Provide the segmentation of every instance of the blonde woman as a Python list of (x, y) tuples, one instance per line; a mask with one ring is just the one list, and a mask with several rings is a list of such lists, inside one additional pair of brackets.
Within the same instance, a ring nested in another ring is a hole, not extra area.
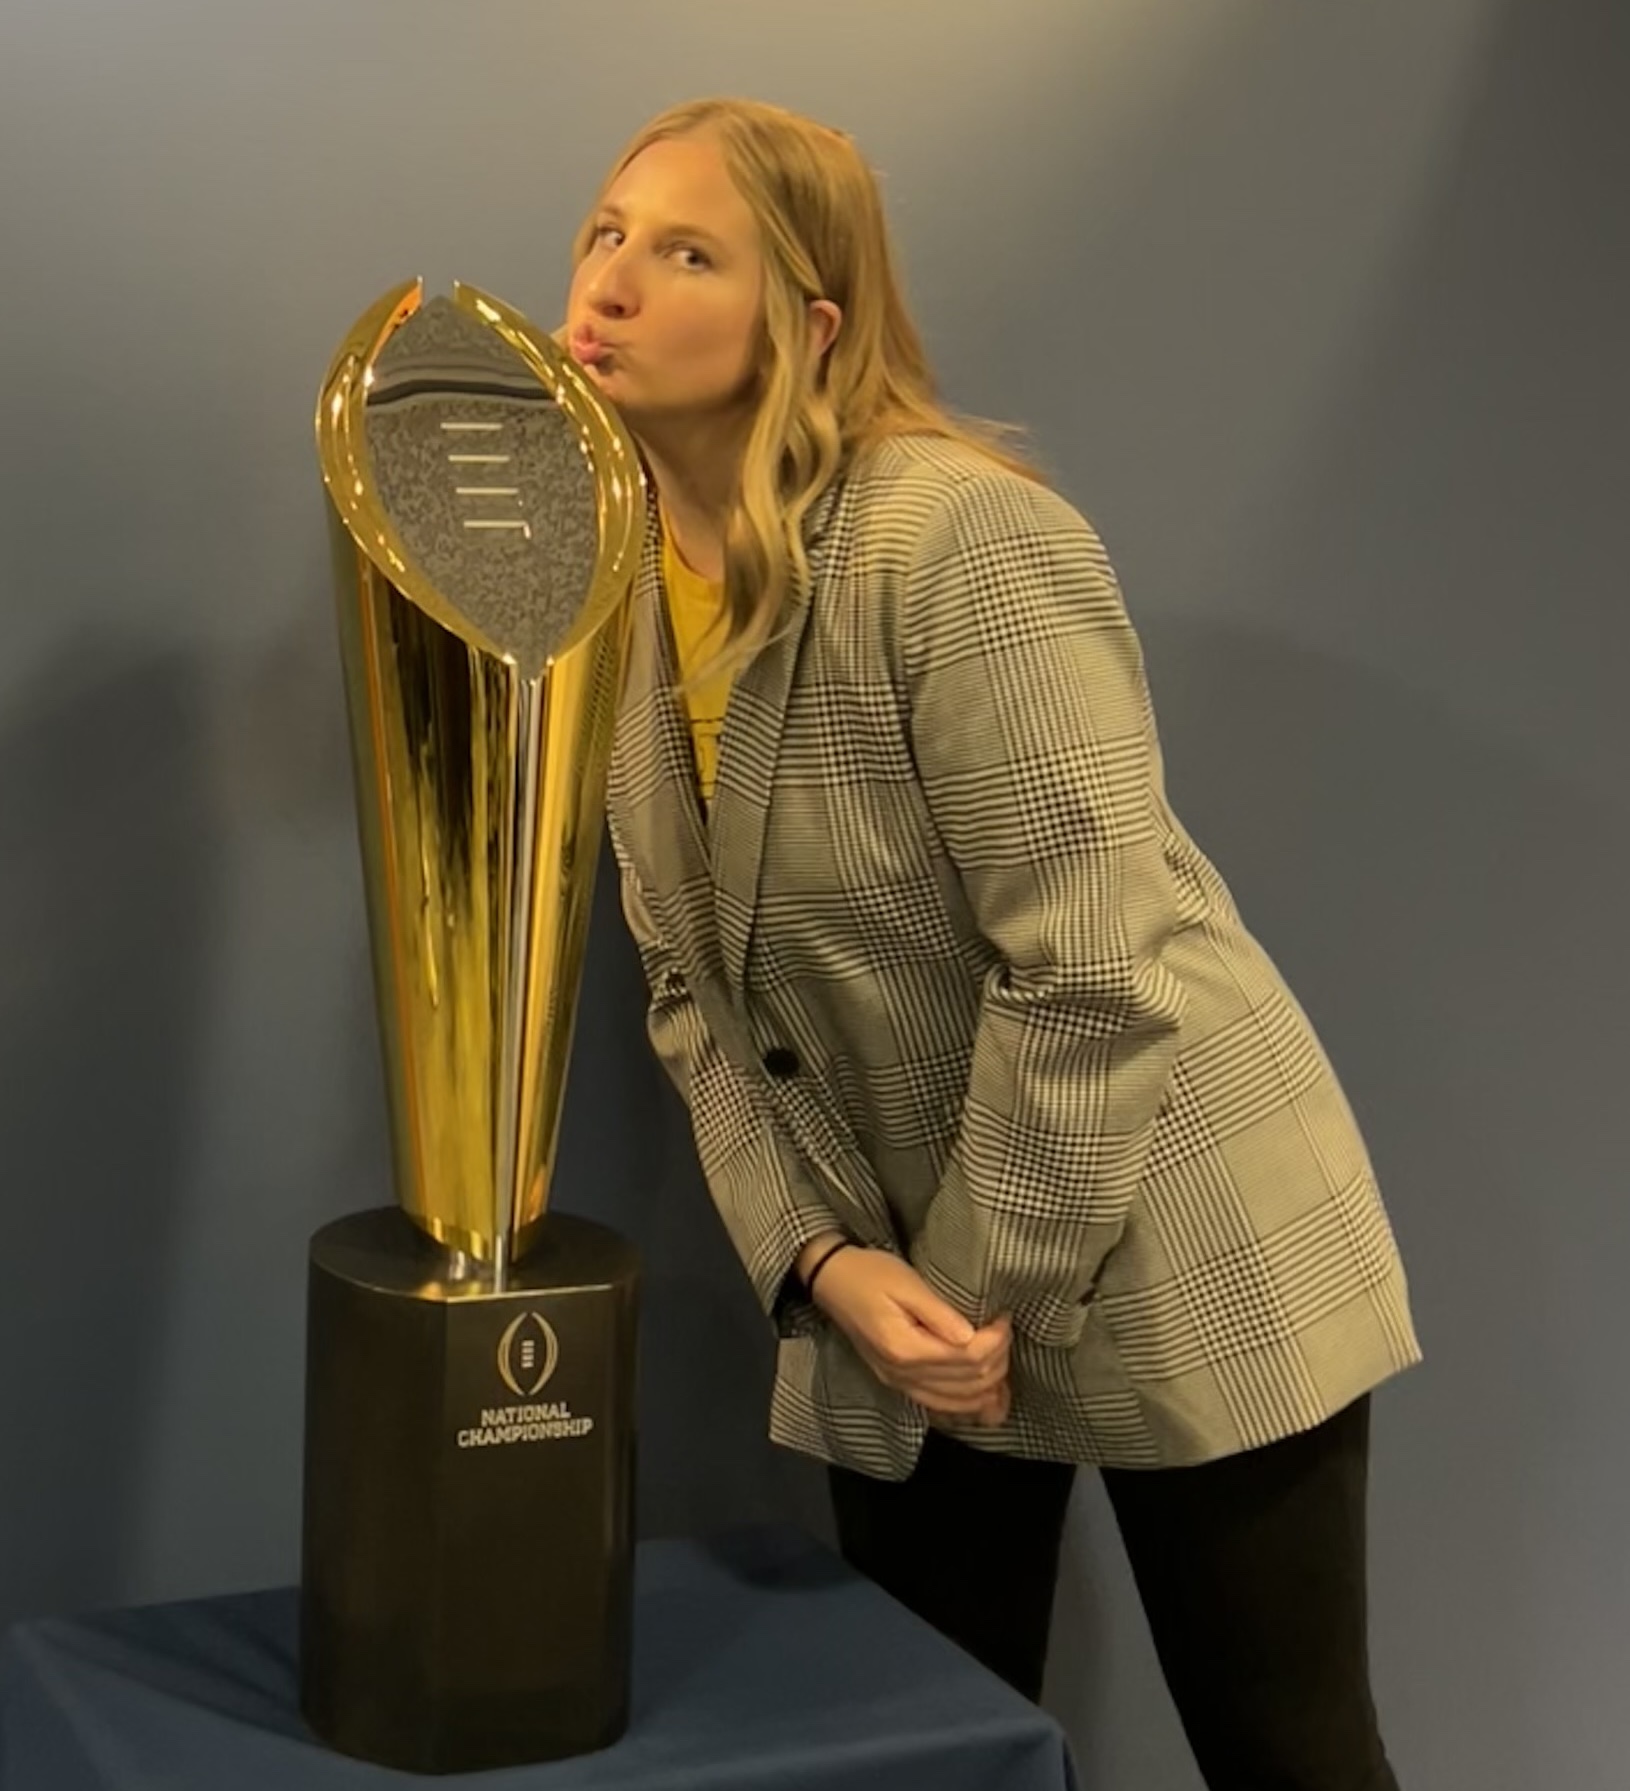
[(899, 286), (875, 179), (848, 137), (764, 104), (708, 100), (657, 117), (617, 160), (577, 241), (566, 329), (572, 352), (636, 433), (660, 500), (636, 593), (635, 643), (612, 764), (609, 811), (628, 918), (650, 979), (650, 1036), (689, 1108), (709, 1189), (780, 1341), (771, 1434), (828, 1464), (846, 1557), (1033, 1698), (1040, 1693), (1061, 1530), (1077, 1464), (1102, 1469), (1173, 1696), (1212, 1791), (1369, 1791), (1394, 1786), (1371, 1703), (1366, 1653), (1364, 1518), (1369, 1390), (1418, 1359), (1404, 1277), (1359, 1134), (1309, 1023), (1167, 803), (1139, 648), (1099, 539), (995, 431), (954, 419), (941, 405)]

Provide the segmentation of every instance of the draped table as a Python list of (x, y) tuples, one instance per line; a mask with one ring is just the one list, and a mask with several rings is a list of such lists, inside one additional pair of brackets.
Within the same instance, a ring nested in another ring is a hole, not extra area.
[(297, 1705), (297, 1593), (289, 1588), (15, 1624), (0, 1644), (0, 1791), (376, 1791), (413, 1782), (479, 1785), (483, 1791), (951, 1791), (1075, 1791), (1066, 1740), (1055, 1723), (811, 1539), (790, 1530), (748, 1530), (700, 1541), (650, 1541), (637, 1551), (631, 1724), (615, 1747), (573, 1760), (423, 1781), (326, 1751), (302, 1724)]

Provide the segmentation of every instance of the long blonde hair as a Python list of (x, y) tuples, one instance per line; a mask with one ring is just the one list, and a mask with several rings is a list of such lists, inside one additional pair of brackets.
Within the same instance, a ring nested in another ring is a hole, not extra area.
[[(876, 177), (848, 135), (782, 108), (745, 99), (711, 98), (674, 106), (646, 124), (620, 154), (602, 188), (601, 197), (639, 153), (659, 140), (704, 132), (718, 143), (734, 184), (757, 218), (765, 269), (758, 403), (725, 536), (726, 632), (713, 666), (749, 657), (773, 633), (789, 593), (808, 581), (803, 525), (813, 504), (856, 455), (887, 438), (913, 432), (965, 444), (1016, 473), (1040, 481), (1041, 474), (1013, 447), (1016, 430), (955, 415), (940, 402), (922, 341), (904, 300)], [(812, 371), (807, 356), (807, 305), (820, 297), (834, 302), (844, 314), (836, 341)], [(591, 211), (574, 244), (574, 264), (593, 246), (596, 213)]]

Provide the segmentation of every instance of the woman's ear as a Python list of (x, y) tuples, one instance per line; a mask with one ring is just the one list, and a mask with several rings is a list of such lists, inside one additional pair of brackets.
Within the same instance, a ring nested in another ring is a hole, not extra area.
[(811, 359), (816, 362), (823, 358), (838, 336), (843, 320), (843, 310), (832, 301), (825, 299), (810, 300), (807, 307), (808, 337)]

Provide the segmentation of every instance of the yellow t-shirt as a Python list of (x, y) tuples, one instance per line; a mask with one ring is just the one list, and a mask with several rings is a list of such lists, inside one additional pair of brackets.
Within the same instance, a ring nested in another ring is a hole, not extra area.
[[(662, 570), (681, 683), (686, 681), (695, 667), (717, 652), (723, 635), (716, 627), (724, 605), (724, 585), (701, 577), (682, 560), (668, 531), (664, 529)], [(716, 777), (719, 742), (733, 677), (728, 671), (686, 688), (683, 695), (695, 756), (698, 787), (704, 806), (711, 804)]]

